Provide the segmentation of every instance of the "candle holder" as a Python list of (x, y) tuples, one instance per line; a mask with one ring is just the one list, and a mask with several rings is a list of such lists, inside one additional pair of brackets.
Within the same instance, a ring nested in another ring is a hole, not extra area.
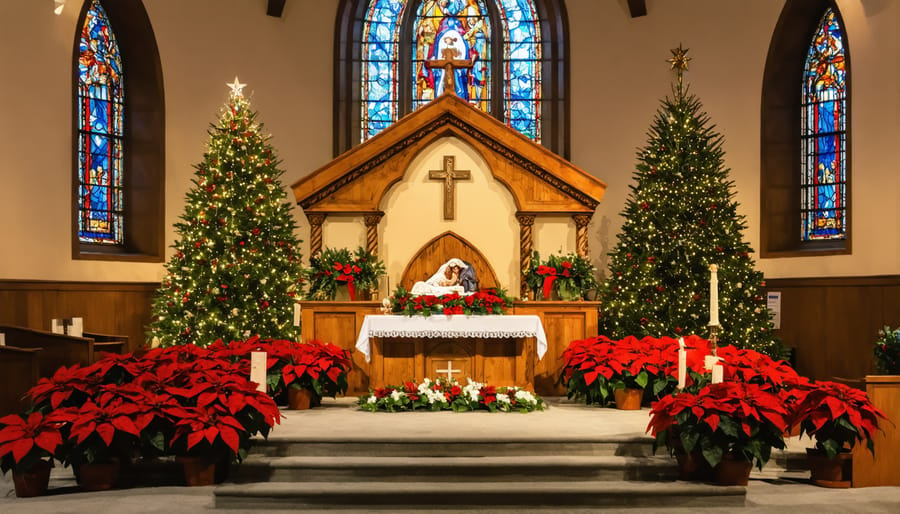
[(717, 345), (718, 333), (721, 327), (718, 323), (711, 323), (708, 325), (709, 329), (712, 355), (717, 357)]

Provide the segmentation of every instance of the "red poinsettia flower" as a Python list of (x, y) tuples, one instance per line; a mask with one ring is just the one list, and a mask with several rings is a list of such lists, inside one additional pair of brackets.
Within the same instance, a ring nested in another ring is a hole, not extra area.
[(221, 405), (215, 404), (208, 408), (204, 407), (189, 407), (185, 409), (184, 415), (176, 424), (176, 433), (173, 439), (173, 444), (186, 437), (186, 447), (189, 452), (204, 441), (212, 447), (219, 439), (236, 454), (240, 451), (240, 435), (246, 432), (241, 423)]
[(75, 400), (79, 402), (93, 394), (99, 385), (101, 377), (93, 373), (87, 368), (82, 368), (78, 363), (70, 367), (60, 367), (51, 378), (41, 378), (37, 384), (26, 393), (36, 405), (49, 400), (50, 405), (54, 410), (73, 397), (73, 393), (80, 393), (81, 398)]
[(136, 405), (122, 402), (116, 402), (103, 406), (98, 405), (91, 401), (89, 401), (83, 405), (69, 411), (72, 421), (70, 436), (75, 439), (76, 444), (83, 444), (90, 436), (97, 435), (107, 447), (111, 446), (116, 433), (128, 434), (140, 438), (140, 431), (134, 423), (134, 419), (140, 411), (140, 407)]
[(60, 430), (60, 423), (52, 416), (45, 416), (39, 412), (33, 412), (26, 418), (17, 414), (8, 415), (0, 419), (0, 461), (5, 461), (11, 457), (13, 463), (10, 467), (20, 464), (30, 455), (34, 460), (55, 455), (62, 444), (63, 440)]

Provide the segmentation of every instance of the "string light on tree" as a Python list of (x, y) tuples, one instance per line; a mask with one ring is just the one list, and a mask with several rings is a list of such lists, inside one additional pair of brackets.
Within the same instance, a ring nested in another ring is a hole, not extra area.
[[(649, 335), (658, 336), (707, 335), (712, 327), (708, 324), (713, 314), (724, 328), (718, 334), (720, 342), (780, 356), (781, 345), (773, 335), (764, 296), (761, 292), (762, 274), (754, 269), (752, 250), (741, 236), (747, 222), (738, 213), (728, 169), (724, 165), (723, 137), (714, 131), (696, 96), (688, 93), (683, 79), (690, 59), (685, 48), (672, 49), (671, 67), (675, 74), (671, 97), (663, 100), (650, 128), (646, 146), (638, 152), (635, 181), (623, 212), (625, 219), (616, 246), (610, 254), (610, 275), (602, 287), (601, 333), (614, 338)], [(710, 278), (710, 265), (717, 265), (716, 310), (712, 312)]]
[(299, 327), (293, 326), (293, 313), (301, 274), (299, 246), (291, 204), (285, 201), (287, 194), (278, 179), (283, 174), (274, 151), (243, 94), (244, 85), (236, 76), (234, 82), (226, 84), (230, 89), (229, 99), (209, 133), (208, 150), (199, 164), (186, 197), (185, 210), (175, 227), (178, 237), (174, 245), (175, 253), (166, 265), (167, 273), (153, 300), (154, 319), (150, 327), (150, 336), (162, 346), (189, 343), (207, 345), (220, 338), (226, 341), (244, 339), (248, 333), (267, 338), (299, 339)]

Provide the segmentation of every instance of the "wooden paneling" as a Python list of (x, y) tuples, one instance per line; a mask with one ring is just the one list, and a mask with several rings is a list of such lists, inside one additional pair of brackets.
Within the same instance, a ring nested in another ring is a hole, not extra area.
[(562, 365), (561, 354), (571, 341), (596, 336), (598, 332), (598, 314), (599, 302), (538, 302), (516, 302), (514, 309), (516, 314), (535, 314), (541, 317), (548, 343), (548, 349), (543, 358), (535, 363), (534, 378), (535, 390), (544, 395), (566, 395), (566, 385), (556, 385)]
[(797, 371), (802, 375), (817, 379), (829, 379), (833, 377), (860, 378), (875, 371), (873, 353), (874, 342), (878, 339), (878, 332), (885, 324), (894, 327), (900, 325), (900, 276), (782, 279), (768, 279), (765, 288), (770, 292), (780, 291), (782, 296), (781, 329), (774, 332), (788, 346), (795, 347)]
[(129, 351), (143, 345), (145, 341), (145, 328), (151, 320), (151, 299), (159, 283), (64, 282), (0, 280), (0, 324), (26, 327), (48, 331), (51, 318), (83, 317), (85, 331), (129, 336)]
[(865, 377), (867, 395), (873, 404), (884, 412), (889, 421), (880, 420), (879, 426), (883, 429), (873, 436), (875, 452), (874, 457), (865, 447), (865, 443), (854, 448), (852, 482), (853, 487), (882, 486), (900, 486), (900, 476), (897, 472), (900, 461), (900, 376), (874, 375)]
[(452, 232), (447, 232), (436, 237), (424, 245), (409, 262), (401, 277), (400, 285), (410, 291), (416, 282), (426, 280), (436, 273), (440, 266), (451, 258), (458, 258), (471, 264), (475, 270), (479, 283), (479, 288), (496, 288), (499, 282), (493, 269), (485, 257), (478, 250), (462, 237)]
[(333, 344), (351, 351), (354, 368), (348, 375), (348, 388), (347, 395), (358, 395), (368, 391), (370, 380), (370, 369), (363, 354), (355, 350), (356, 340), (365, 315), (378, 313), (381, 305), (379, 302), (368, 301), (362, 302), (329, 302), (301, 302), (302, 336), (303, 341), (317, 340)]
[(10, 346), (0, 346), (0, 417), (14, 413), (23, 413), (28, 406), (28, 402), (22, 401), (22, 396), (33, 386), (38, 382), (38, 360), (41, 349), (31, 349), (17, 348)]

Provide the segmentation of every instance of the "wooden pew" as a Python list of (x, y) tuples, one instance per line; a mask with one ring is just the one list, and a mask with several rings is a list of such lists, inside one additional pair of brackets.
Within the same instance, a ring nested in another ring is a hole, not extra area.
[(21, 348), (8, 346), (0, 346), (0, 417), (10, 414), (23, 413), (29, 407), (29, 402), (21, 399), (24, 394), (37, 383), (39, 376), (39, 355), (43, 350), (34, 348)]
[(93, 339), (94, 343), (95, 360), (102, 357), (101, 354), (105, 352), (108, 353), (123, 354), (128, 348), (128, 335), (118, 335), (97, 333), (84, 331), (82, 334), (83, 337)]
[(6, 333), (6, 345), (21, 348), (43, 349), (38, 360), (38, 369), (39, 377), (51, 377), (61, 366), (70, 366), (78, 363), (84, 366), (92, 364), (97, 357), (94, 347), (94, 340), (90, 338), (77, 337), (40, 330), (13, 326), (0, 326), (0, 332)]

